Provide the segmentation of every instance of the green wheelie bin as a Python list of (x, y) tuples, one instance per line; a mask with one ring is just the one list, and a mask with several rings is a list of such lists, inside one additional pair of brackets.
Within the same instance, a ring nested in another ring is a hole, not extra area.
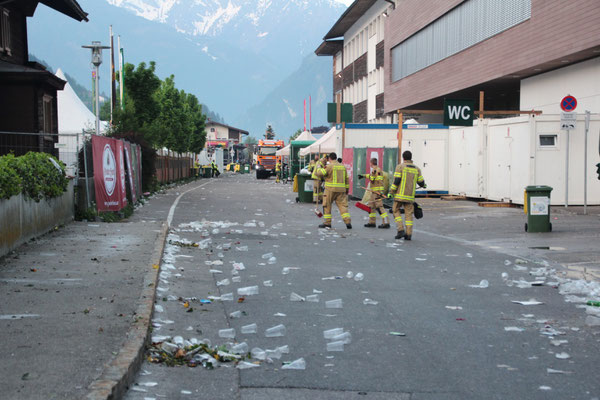
[(313, 181), (310, 174), (302, 174), (297, 174), (298, 184), (298, 197), (296, 198), (296, 202), (309, 203), (313, 202)]
[(527, 223), (525, 223), (525, 231), (530, 233), (543, 232), (552, 232), (552, 225), (550, 221), (550, 194), (553, 188), (545, 185), (538, 185), (536, 186), (527, 186), (525, 189), (525, 193), (524, 210), (527, 216)]

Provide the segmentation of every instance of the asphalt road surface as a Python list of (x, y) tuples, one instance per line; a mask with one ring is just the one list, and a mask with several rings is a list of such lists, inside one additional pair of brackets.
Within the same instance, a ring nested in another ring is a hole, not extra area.
[[(125, 399), (582, 399), (599, 399), (600, 391), (598, 375), (600, 328), (585, 325), (586, 314), (558, 292), (550, 266), (530, 260), (518, 260), (491, 246), (475, 246), (463, 238), (473, 232), (482, 240), (495, 226), (482, 226), (478, 219), (453, 218), (447, 210), (430, 207), (424, 200), (425, 218), (416, 222), (412, 242), (394, 241), (395, 230), (364, 229), (367, 214), (350, 204), (354, 229), (347, 231), (336, 208), (333, 212), (333, 230), (320, 229), (311, 204), (297, 204), (290, 185), (258, 180), (252, 175), (223, 175), (218, 179), (198, 182), (181, 189), (177, 206), (173, 208), (170, 239), (161, 271), (152, 335), (210, 340), (213, 346), (233, 342), (218, 335), (220, 329), (235, 328), (235, 342), (247, 342), (249, 348), (274, 349), (288, 344), (290, 353), (251, 369), (237, 370), (234, 363), (222, 363), (216, 369), (171, 367), (146, 361)], [(343, 352), (328, 351), (323, 331), (338, 327), (351, 334), (351, 342), (343, 346)], [(238, 303), (237, 288), (258, 286), (259, 292)], [(304, 358), (305, 370), (282, 370), (282, 363)], [(266, 328), (285, 324), (285, 337), (265, 337)], [(235, 301), (217, 301), (202, 305), (199, 300), (232, 292)], [(319, 302), (290, 302), (292, 292), (304, 297), (318, 293)], [(231, 282), (233, 263), (244, 263), (245, 270), (239, 271), (240, 282)], [(520, 287), (514, 281), (545, 281), (542, 286)], [(326, 308), (326, 301), (342, 299), (344, 308)], [(242, 334), (241, 327), (255, 323), (258, 333)], [(173, 245), (184, 240), (203, 244), (198, 248)], [(345, 277), (349, 271), (365, 275), (360, 281)], [(523, 305), (512, 302), (534, 299), (544, 304)], [(230, 312), (243, 311), (241, 318), (229, 318)], [(515, 209), (489, 212), (523, 213)], [(490, 287), (475, 288), (483, 279)], [(218, 286), (217, 282), (228, 279), (231, 284)], [(365, 299), (375, 300), (378, 304), (364, 304)]]

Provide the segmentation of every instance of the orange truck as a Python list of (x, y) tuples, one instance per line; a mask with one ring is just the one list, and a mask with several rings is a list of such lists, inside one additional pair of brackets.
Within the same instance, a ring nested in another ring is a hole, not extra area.
[(282, 140), (259, 140), (259, 141), (255, 155), (255, 159), (256, 179), (268, 179), (270, 176), (275, 175), (276, 163), (281, 158), (276, 156), (276, 151), (284, 147), (286, 143)]

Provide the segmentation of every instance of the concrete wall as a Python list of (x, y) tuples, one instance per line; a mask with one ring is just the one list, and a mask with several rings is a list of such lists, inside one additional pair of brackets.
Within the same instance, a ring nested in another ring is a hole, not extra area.
[(578, 102), (576, 111), (582, 113), (586, 110), (596, 113), (600, 113), (600, 57), (525, 79), (521, 81), (520, 101), (521, 109), (526, 110), (534, 109), (539, 110), (546, 114), (557, 114), (561, 113), (560, 102), (567, 94), (574, 96)]
[(73, 220), (74, 214), (74, 203), (73, 182), (71, 181), (66, 192), (61, 197), (48, 200), (42, 200), (38, 203), (28, 199), (25, 199), (23, 195), (14, 196), (7, 200), (0, 200), (0, 252), (0, 256), (4, 255), (31, 239), (46, 233), (56, 226)]

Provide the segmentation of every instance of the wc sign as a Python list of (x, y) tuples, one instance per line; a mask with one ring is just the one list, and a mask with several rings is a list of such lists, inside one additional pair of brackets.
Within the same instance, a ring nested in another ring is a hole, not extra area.
[(473, 122), (475, 107), (475, 100), (452, 100), (444, 99), (444, 125), (449, 126), (472, 126)]

